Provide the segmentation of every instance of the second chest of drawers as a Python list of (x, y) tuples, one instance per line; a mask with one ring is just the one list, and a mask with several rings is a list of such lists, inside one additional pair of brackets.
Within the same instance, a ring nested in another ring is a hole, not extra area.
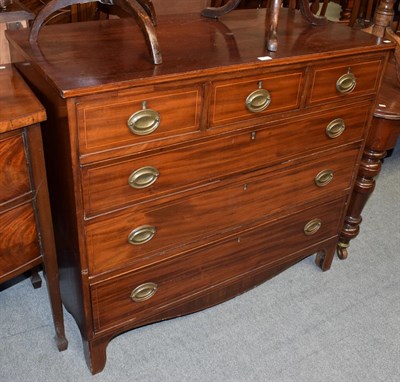
[(28, 271), (34, 270), (32, 278), (32, 285), (36, 288), (41, 286), (41, 279), (37, 272), (37, 268), (42, 265), (45, 271), (56, 335), (55, 339), (59, 350), (66, 350), (68, 343), (65, 337), (63, 315), (58, 279), (57, 261), (52, 226), (41, 134), (40, 122), (45, 120), (46, 114), (44, 109), (18, 73), (11, 65), (1, 65), (0, 70), (0, 87), (1, 91), (0, 104), (0, 238), (0, 285)]

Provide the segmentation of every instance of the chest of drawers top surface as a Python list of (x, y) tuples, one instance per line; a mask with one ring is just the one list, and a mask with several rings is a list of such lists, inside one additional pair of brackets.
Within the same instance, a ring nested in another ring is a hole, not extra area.
[(0, 112), (0, 133), (4, 133), (10, 131), (32, 124), (42, 122), (46, 117), (45, 110), (29, 88), (21, 78), (19, 74), (8, 65), (4, 65), (0, 67)]
[[(350, 54), (367, 53), (389, 49), (389, 45), (378, 41), (376, 37), (360, 32), (356, 32), (345, 26), (331, 23), (324, 27), (316, 28), (307, 23), (298, 13), (288, 16), (285, 8), (280, 13), (280, 24), (278, 30), (279, 48), (277, 52), (267, 52), (265, 48), (265, 9), (236, 11), (222, 17), (219, 21), (203, 18), (198, 14), (190, 14), (171, 16), (159, 16), (156, 29), (163, 60), (162, 65), (154, 65), (151, 60), (143, 36), (132, 18), (50, 26), (42, 28), (37, 46), (31, 46), (28, 41), (28, 31), (8, 32), (8, 37), (12, 45), (29, 61), (38, 65), (47, 78), (64, 97), (96, 93), (101, 91), (122, 89), (137, 85), (153, 84), (157, 81), (161, 82), (212, 74), (224, 74), (229, 66), (230, 73), (247, 69), (259, 69), (279, 66), (283, 64), (308, 61), (326, 57), (338, 57)], [(272, 59), (262, 60), (258, 58), (266, 56)], [(54, 38), (55, 34), (62, 37)]]

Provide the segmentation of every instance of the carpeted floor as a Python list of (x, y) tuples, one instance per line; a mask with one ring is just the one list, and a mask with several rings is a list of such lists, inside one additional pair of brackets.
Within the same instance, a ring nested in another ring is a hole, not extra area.
[(314, 265), (312, 256), (257, 288), (223, 304), (195, 314), (151, 325), (123, 334), (111, 341), (107, 349), (108, 359), (105, 370), (93, 377), (85, 364), (79, 332), (70, 315), (66, 312), (66, 330), (69, 341), (69, 349), (59, 354), (55, 346), (46, 289), (33, 290), (28, 279), (0, 292), (0, 382), (109, 381), (195, 381), (342, 382), (398, 382), (400, 374), (400, 151), (399, 144), (392, 157), (386, 160), (375, 191), (366, 208), (361, 233), (352, 243), (349, 258), (345, 261), (335, 259), (331, 271), (323, 273)]

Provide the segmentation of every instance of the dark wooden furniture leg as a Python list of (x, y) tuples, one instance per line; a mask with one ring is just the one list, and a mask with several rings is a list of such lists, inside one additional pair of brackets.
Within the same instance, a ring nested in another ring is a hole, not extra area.
[(43, 255), (44, 274), (47, 282), (47, 286), (56, 334), (55, 339), (59, 352), (68, 348), (68, 342), (65, 335), (63, 311), (59, 285), (59, 276), (56, 251), (53, 235), (53, 227), (49, 201), (47, 178), (44, 170), (45, 168), (44, 155), (42, 147), (42, 138), (40, 128), (35, 128), (27, 131), (29, 137), (31, 156), (30, 158), (32, 166), (32, 176), (35, 184), (36, 192), (36, 202), (37, 208), (40, 213), (37, 217), (41, 232), (41, 243)]
[(357, 0), (355, 5), (354, 0), (344, 0), (341, 2), (341, 6), (342, 10), (340, 14), (340, 21), (349, 21), (353, 12), (353, 8), (358, 4), (359, 7), (359, 3)]
[(201, 15), (205, 17), (213, 18), (217, 18), (223, 15), (228, 13), (233, 10), (236, 9), (239, 4), (241, 0), (229, 0), (227, 3), (222, 6), (218, 7), (208, 7), (202, 10)]
[[(277, 51), (278, 43), (277, 35), (277, 31), (279, 12), (282, 2), (282, 0), (271, 0), (267, 8), (266, 15), (266, 47), (268, 51)], [(237, 8), (241, 0), (231, 0), (222, 6), (218, 7), (209, 7), (204, 9), (201, 13), (202, 16), (213, 18), (217, 18)]]
[(327, 23), (328, 21), (326, 17), (313, 14), (310, 8), (309, 1), (310, 0), (300, 0), (299, 2), (300, 10), (302, 15), (310, 24), (315, 25), (323, 25)]
[(266, 21), (268, 26), (267, 29), (267, 34), (266, 39), (267, 43), (267, 50), (272, 52), (277, 51), (278, 45), (277, 30), (278, 24), (279, 12), (282, 0), (271, 0), (271, 5), (267, 10), (266, 16), (267, 20)]
[(34, 289), (36, 289), (40, 288), (42, 284), (42, 280), (38, 272), (39, 272), (39, 268), (37, 267), (36, 267), (31, 270), (31, 282)]
[(157, 25), (156, 12), (153, 4), (151, 0), (136, 0), (145, 11), (150, 18), (152, 23), (154, 26)]
[(330, 269), (336, 250), (336, 243), (316, 253), (315, 262), (316, 265), (320, 267), (323, 272), (327, 271)]
[(349, 242), (358, 235), (362, 219), (361, 214), (363, 209), (375, 187), (375, 178), (381, 170), (382, 160), (386, 155), (387, 150), (393, 148), (400, 133), (400, 72), (399, 68), (400, 56), (400, 38), (390, 29), (394, 14), (393, 7), (394, 0), (381, 0), (375, 12), (373, 25), (363, 30), (380, 38), (389, 38), (397, 43), (395, 52), (388, 64), (378, 98), (370, 131), (366, 143), (358, 174), (345, 219), (343, 228), (339, 239), (337, 252), (340, 259), (347, 259)]
[[(155, 23), (155, 14), (151, 19), (139, 3), (143, 3), (143, 0), (139, 1), (135, 0), (114, 0), (114, 3), (134, 18), (138, 24), (146, 41), (148, 48), (151, 53), (153, 60), (154, 64), (162, 64), (162, 58), (157, 38), (156, 32), (154, 27)], [(147, 8), (146, 11), (151, 11), (151, 8)]]
[(374, 117), (373, 122), (364, 151), (357, 179), (351, 198), (338, 245), (337, 254), (340, 259), (346, 259), (348, 255), (349, 242), (358, 235), (362, 219), (361, 214), (367, 202), (375, 187), (375, 179), (381, 170), (382, 160), (386, 155), (386, 151), (395, 146), (397, 138), (400, 133), (400, 119), (396, 120), (392, 120)]
[[(267, 3), (266, 20), (266, 47), (268, 51), (277, 51), (278, 45), (277, 31), (279, 14), (280, 9), (282, 5), (282, 0), (271, 0)], [(227, 3), (219, 7), (209, 7), (204, 9), (201, 13), (202, 16), (212, 18), (217, 18), (232, 11), (237, 8), (241, 0), (229, 0)], [(324, 17), (318, 16), (312, 13), (310, 9), (309, 0), (300, 0), (300, 8), (302, 15), (307, 21), (313, 25), (323, 25), (327, 23), (327, 19)]]
[[(149, 50), (152, 56), (154, 64), (162, 64), (162, 58), (154, 25), (156, 25), (156, 17), (153, 4), (150, 0), (98, 0), (101, 3), (110, 5), (115, 4), (132, 16), (138, 24), (142, 32)], [(93, 2), (97, 0), (53, 0), (45, 6), (41, 10), (36, 17), (31, 28), (29, 40), (32, 45), (37, 45), (38, 36), (41, 28), (48, 17), (55, 12), (65, 7), (77, 4), (84, 4)]]

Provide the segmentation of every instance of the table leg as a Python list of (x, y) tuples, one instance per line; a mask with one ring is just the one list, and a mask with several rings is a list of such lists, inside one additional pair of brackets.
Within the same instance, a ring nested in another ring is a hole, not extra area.
[[(142, 32), (149, 50), (152, 56), (154, 64), (162, 64), (162, 59), (161, 54), (154, 25), (156, 24), (156, 18), (154, 8), (152, 2), (149, 0), (112, 0), (109, 4), (115, 4), (132, 16), (138, 24)], [(97, 0), (52, 0), (43, 7), (36, 17), (30, 30), (29, 40), (36, 50), (40, 50), (38, 46), (38, 37), (40, 30), (48, 17), (55, 12), (67, 6), (78, 4), (84, 4), (94, 2)]]
[[(282, 4), (282, 0), (271, 0), (268, 4), (266, 12), (266, 47), (268, 51), (276, 52), (278, 48), (278, 41), (277, 32), (279, 13)], [(237, 8), (241, 0), (229, 0), (227, 3), (219, 7), (209, 7), (202, 10), (201, 15), (205, 17), (213, 18), (217, 18), (228, 13)], [(311, 12), (308, 0), (300, 0), (300, 8), (302, 15), (307, 21), (313, 25), (323, 25), (327, 23), (327, 18), (315, 15)]]
[(233, 10), (236, 9), (239, 4), (241, 0), (229, 0), (227, 3), (222, 6), (218, 7), (208, 7), (202, 10), (201, 15), (205, 17), (212, 18), (217, 18), (223, 15), (228, 13)]
[(271, 0), (271, 6), (267, 9), (266, 14), (268, 28), (267, 29), (267, 34), (266, 38), (267, 42), (267, 50), (273, 52), (277, 51), (278, 45), (277, 29), (278, 25), (279, 11), (281, 6), (282, 0)]
[(31, 153), (32, 176), (36, 193), (36, 202), (38, 225), (40, 230), (41, 244), (41, 251), (43, 259), (44, 273), (47, 283), (47, 287), (56, 335), (55, 340), (59, 351), (67, 349), (68, 343), (65, 335), (63, 310), (59, 285), (59, 277), (56, 250), (53, 233), (53, 229), (47, 184), (47, 178), (44, 170), (45, 166), (40, 126), (34, 125), (27, 130), (29, 146)]
[(386, 155), (387, 150), (394, 147), (398, 136), (400, 132), (399, 126), (400, 120), (391, 120), (380, 118), (373, 118), (373, 123), (367, 140), (356, 181), (351, 197), (345, 219), (344, 225), (338, 243), (337, 252), (339, 259), (346, 259), (348, 255), (349, 242), (358, 235), (362, 219), (361, 214), (370, 196), (373, 192), (375, 187), (375, 179), (381, 170), (382, 160)]
[(39, 274), (39, 267), (34, 267), (36, 268), (32, 268), (31, 273), (31, 282), (34, 289), (36, 289), (40, 288), (42, 284), (42, 280)]

